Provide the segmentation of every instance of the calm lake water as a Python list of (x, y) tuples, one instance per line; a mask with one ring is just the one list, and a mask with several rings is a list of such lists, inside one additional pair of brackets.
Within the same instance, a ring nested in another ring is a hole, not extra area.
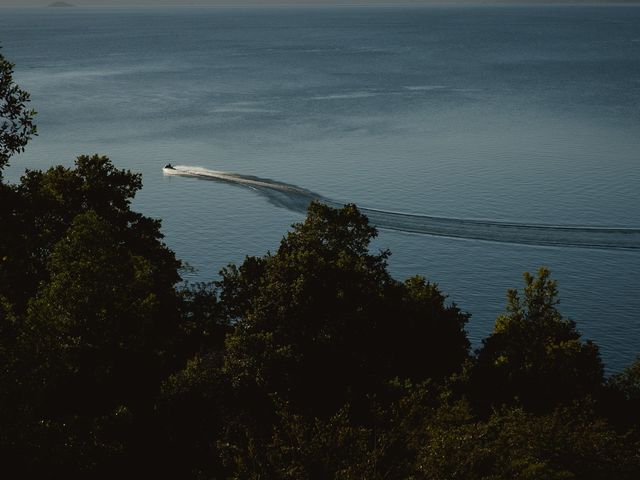
[[(221, 266), (275, 249), (290, 224), (304, 218), (300, 211), (284, 207), (256, 187), (162, 175), (161, 167), (168, 162), (261, 177), (307, 189), (335, 202), (354, 202), (371, 210), (479, 221), (484, 226), (493, 222), (607, 227), (617, 230), (640, 227), (640, 7), (536, 7), (312, 8), (0, 9), (0, 41), (5, 56), (16, 63), (16, 78), (30, 93), (38, 113), (39, 135), (4, 174), (14, 182), (26, 168), (45, 168), (54, 164), (71, 165), (77, 154), (107, 153), (118, 166), (143, 173), (144, 187), (134, 206), (147, 215), (162, 218), (167, 244), (197, 270), (183, 276), (192, 281), (215, 279)], [(540, 246), (408, 233), (403, 225), (381, 231), (374, 248), (391, 248), (390, 270), (399, 278), (419, 273), (438, 283), (461, 308), (474, 314), (467, 331), (476, 343), (490, 332), (496, 316), (503, 310), (506, 288), (521, 286), (521, 273), (547, 264), (559, 282), (563, 313), (576, 321), (583, 334), (599, 343), (607, 368), (616, 372), (640, 354), (640, 250), (608, 247)], [(559, 238), (562, 229), (548, 232)]]

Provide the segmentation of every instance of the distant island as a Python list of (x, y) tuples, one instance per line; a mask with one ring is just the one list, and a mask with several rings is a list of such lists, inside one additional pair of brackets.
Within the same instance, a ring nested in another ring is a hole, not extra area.
[(60, 8), (61, 7), (75, 7), (75, 5), (62, 1), (57, 1), (48, 5), (48, 7)]

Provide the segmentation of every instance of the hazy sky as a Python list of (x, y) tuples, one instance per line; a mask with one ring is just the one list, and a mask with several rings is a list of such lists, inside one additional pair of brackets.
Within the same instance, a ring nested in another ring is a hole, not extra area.
[[(81, 6), (100, 5), (225, 5), (258, 4), (262, 5), (277, 4), (391, 4), (438, 3), (599, 3), (598, 0), (477, 0), (234, 0), (111, 0), (66, 0), (70, 3)], [(54, 1), (52, 0), (0, 0), (0, 6), (45, 6)]]

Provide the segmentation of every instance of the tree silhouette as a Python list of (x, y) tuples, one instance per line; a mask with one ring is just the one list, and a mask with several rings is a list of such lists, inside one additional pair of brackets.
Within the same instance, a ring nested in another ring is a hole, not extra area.
[(13, 82), (13, 65), (0, 54), (0, 181), (2, 177), (2, 171), (13, 154), (23, 152), (26, 145), (30, 138), (36, 134), (36, 127), (33, 121), (35, 114), (34, 110), (28, 109), (26, 105), (30, 99), (30, 95)]

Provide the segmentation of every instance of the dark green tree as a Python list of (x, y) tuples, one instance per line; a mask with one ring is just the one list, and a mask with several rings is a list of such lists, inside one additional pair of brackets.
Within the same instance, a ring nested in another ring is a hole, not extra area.
[(16, 377), (30, 373), (23, 380), (22, 393), (30, 397), (29, 410), (13, 431), (14, 436), (28, 434), (31, 460), (26, 467), (41, 468), (63, 475), (96, 475), (109, 466), (143, 460), (149, 438), (153, 403), (159, 392), (160, 383), (175, 367), (173, 344), (180, 335), (176, 293), (171, 283), (159, 290), (155, 267), (149, 259), (136, 254), (119, 237), (116, 229), (92, 210), (76, 217), (62, 239), (54, 245), (47, 266), (48, 277), (29, 304), (24, 320), (17, 328), (17, 345), (13, 372)]
[(604, 414), (609, 418), (622, 430), (632, 430), (636, 438), (640, 439), (640, 356), (632, 364), (622, 371), (610, 377), (607, 381), (602, 409)]
[(13, 65), (0, 54), (0, 182), (2, 178), (2, 171), (13, 154), (22, 152), (30, 138), (37, 133), (34, 121), (35, 111), (27, 108), (27, 104), (30, 99), (30, 95), (13, 82)]
[(311, 203), (305, 223), (294, 225), (293, 229), (283, 240), (276, 254), (257, 259), (248, 259), (240, 268), (230, 267), (222, 272), (221, 297), (237, 323), (227, 340), (226, 369), (238, 385), (250, 385), (266, 393), (277, 392), (283, 399), (307, 408), (310, 413), (334, 412), (346, 402), (356, 401), (396, 377), (419, 381), (429, 378), (441, 379), (461, 368), (469, 346), (464, 329), (468, 317), (454, 305), (446, 305), (445, 298), (434, 285), (421, 278), (413, 278), (404, 283), (393, 280), (386, 269), (389, 252), (369, 253), (369, 243), (377, 232), (353, 204), (337, 210), (320, 203)]
[[(139, 395), (144, 397), (159, 384), (160, 378), (153, 378), (149, 372), (162, 372), (158, 366), (170, 360), (169, 342), (176, 329), (176, 318), (166, 318), (167, 299), (176, 300), (171, 285), (167, 285), (164, 291), (157, 289), (154, 268), (149, 259), (135, 254), (120, 240), (111, 224), (90, 210), (76, 217), (64, 237), (55, 245), (48, 263), (49, 278), (29, 305), (23, 335), (28, 347), (34, 346), (41, 359), (38, 363), (46, 369), (40, 383), (50, 385), (61, 401), (47, 403), (74, 411), (80, 408), (103, 410), (104, 406), (124, 401), (131, 405)], [(177, 312), (175, 307), (168, 311)]]
[(525, 285), (523, 298), (516, 290), (509, 290), (507, 312), (497, 319), (492, 334), (484, 340), (482, 347), (477, 353), (477, 362), (472, 375), (473, 397), (483, 406), (519, 403), (530, 409), (538, 411), (553, 409), (555, 406), (588, 396), (598, 395), (603, 382), (603, 368), (597, 346), (590, 341), (583, 342), (574, 322), (563, 318), (557, 309), (558, 295), (556, 281), (551, 280), (549, 269), (541, 268), (536, 276), (524, 273)]
[(215, 288), (210, 284), (198, 284), (180, 289), (180, 313), (183, 342), (181, 342), (180, 358), (190, 358), (184, 368), (172, 375), (162, 383), (161, 395), (156, 406), (156, 421), (161, 427), (161, 444), (155, 453), (163, 459), (161, 472), (169, 478), (225, 478), (225, 472), (218, 446), (226, 421), (230, 417), (229, 412), (237, 402), (234, 391), (223, 369), (223, 351), (225, 337), (232, 328), (221, 313), (222, 305), (218, 301)]
[[(36, 127), (33, 121), (35, 115), (35, 111), (28, 109), (26, 105), (29, 101), (29, 94), (13, 82), (13, 66), (0, 52), (0, 206), (0, 231), (3, 231), (0, 235), (0, 299), (10, 310), (13, 299), (6, 297), (6, 289), (2, 288), (9, 281), (3, 276), (8, 259), (8, 255), (17, 244), (16, 225), (15, 216), (18, 200), (15, 190), (3, 182), (3, 170), (12, 155), (23, 151), (25, 146), (32, 136), (36, 134)], [(0, 329), (5, 331), (9, 328), (6, 324), (8, 316), (6, 309), (0, 308)]]
[(142, 185), (141, 175), (124, 170), (116, 169), (107, 157), (95, 155), (78, 157), (75, 168), (54, 167), (45, 172), (39, 171), (28, 171), (22, 178), (20, 184), (10, 189), (12, 200), (5, 211), (8, 233), (0, 243), (0, 294), (10, 299), (17, 313), (24, 311), (28, 300), (36, 294), (39, 285), (47, 279), (47, 262), (54, 246), (64, 235), (76, 216), (91, 210), (110, 224), (118, 241), (123, 242), (136, 254), (148, 259), (151, 263), (154, 273), (153, 277), (160, 289), (175, 284), (179, 279), (177, 269), (180, 265), (173, 253), (161, 242), (160, 221), (142, 215), (131, 210), (131, 201)]
[(609, 386), (618, 392), (624, 400), (635, 403), (640, 407), (640, 356), (631, 365), (621, 372), (612, 376), (608, 381)]
[[(430, 382), (415, 386), (408, 382), (393, 381), (389, 384), (386, 401), (382, 404), (373, 400), (368, 407), (370, 420), (366, 423), (359, 421), (363, 415), (347, 405), (328, 418), (317, 418), (311, 419), (291, 412), (291, 406), (284, 403), (278, 404), (278, 421), (267, 449), (268, 467), (272, 473), (272, 478), (291, 479), (318, 479), (331, 478), (345, 480), (356, 480), (361, 479), (380, 480), (392, 478), (412, 478), (415, 471), (414, 460), (423, 447), (425, 423), (433, 417), (446, 391)], [(243, 458), (241, 471), (248, 473), (248, 477), (259, 478), (259, 471), (255, 471), (252, 463)]]
[(224, 375), (232, 386), (234, 403), (226, 419), (224, 441), (227, 451), (236, 452), (227, 458), (250, 457), (252, 464), (267, 468), (270, 463), (268, 456), (273, 430), (283, 419), (278, 413), (281, 405), (288, 405), (287, 418), (327, 421), (348, 404), (355, 424), (367, 425), (371, 420), (371, 399), (384, 403), (390, 380), (397, 378), (419, 381), (430, 379), (440, 381), (459, 370), (468, 356), (469, 344), (463, 327), (469, 317), (453, 305), (447, 305), (445, 296), (434, 285), (419, 277), (398, 283), (387, 272), (388, 252), (371, 253), (368, 246), (377, 232), (353, 204), (337, 210), (319, 203), (311, 203), (305, 222), (295, 225), (282, 241), (277, 253), (258, 258), (249, 258), (239, 267), (231, 266), (223, 271), (219, 285), (221, 309), (235, 325), (227, 337), (224, 354)]
[(467, 405), (460, 402), (442, 406), (432, 418), (427, 417), (419, 433), (424, 443), (414, 460), (415, 472), (410, 478), (422, 479), (443, 478), (454, 480), (508, 480), (512, 479), (531, 480), (558, 480), (579, 479), (584, 480), (635, 479), (640, 471), (640, 460), (638, 444), (619, 434), (609, 425), (594, 414), (590, 405), (586, 403), (560, 408), (547, 414), (538, 415), (529, 413), (520, 408), (507, 408), (494, 411), (487, 420), (478, 420)]
[(213, 350), (206, 353), (197, 353), (180, 372), (173, 375), (163, 383), (161, 397), (157, 405), (158, 421), (161, 426), (162, 446), (156, 451), (164, 459), (162, 471), (170, 478), (192, 478), (196, 479), (221, 478), (228, 478), (229, 470), (225, 468), (220, 450), (224, 448), (224, 432), (234, 426), (234, 422), (239, 416), (237, 403), (248, 404), (250, 399), (238, 397), (224, 373), (222, 352)]
[(0, 446), (18, 466), (21, 462), (33, 472), (57, 472), (61, 475), (96, 475), (126, 464), (142, 466), (151, 446), (160, 441), (154, 410), (162, 381), (194, 354), (211, 321), (203, 312), (211, 310), (196, 289), (177, 291), (179, 261), (161, 241), (160, 222), (132, 211), (129, 203), (141, 185), (140, 175), (116, 169), (106, 157), (79, 157), (73, 170), (57, 166), (45, 172), (28, 172), (17, 186), (7, 186), (14, 200), (0, 254), (0, 328), (3, 368), (0, 372), (1, 412)]

